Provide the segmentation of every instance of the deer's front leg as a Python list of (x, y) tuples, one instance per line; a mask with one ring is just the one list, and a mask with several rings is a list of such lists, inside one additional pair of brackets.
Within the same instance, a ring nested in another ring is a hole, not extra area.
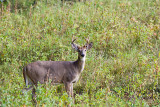
[(73, 97), (73, 83), (71, 83), (71, 97)]
[(67, 82), (66, 81), (65, 86), (66, 91), (70, 97), (73, 97), (73, 83)]

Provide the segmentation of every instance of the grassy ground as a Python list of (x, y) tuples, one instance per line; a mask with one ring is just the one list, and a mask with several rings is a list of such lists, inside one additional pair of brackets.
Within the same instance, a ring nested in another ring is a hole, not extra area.
[(81, 45), (81, 44), (85, 44), (85, 38), (90, 36), (90, 39), (94, 44), (93, 48), (87, 53), (86, 65), (84, 71), (83, 71), (79, 81), (74, 86), (75, 100), (75, 104), (72, 103), (72, 99), (68, 98), (67, 94), (64, 89), (63, 85), (53, 86), (49, 83), (45, 85), (40, 85), (37, 89), (37, 96), (38, 106), (48, 107), (51, 106), (66, 106), (69, 104), (72, 106), (142, 106), (160, 106), (160, 27), (160, 0), (123, 0), (119, 1), (115, 0), (89, 0), (85, 2), (80, 2), (66, 1), (62, 4), (59, 0), (38, 0), (36, 6), (32, 7), (33, 1), (22, 0), (12, 1), (9, 3), (1, 4), (0, 17), (0, 106), (4, 107), (13, 106), (32, 106), (31, 95), (31, 91), (21, 96), (21, 91), (25, 86), (22, 74), (22, 69), (25, 65), (34, 61), (42, 60), (68, 61), (77, 59), (77, 54), (72, 50), (71, 45), (72, 36), (75, 35), (79, 39), (75, 42)]

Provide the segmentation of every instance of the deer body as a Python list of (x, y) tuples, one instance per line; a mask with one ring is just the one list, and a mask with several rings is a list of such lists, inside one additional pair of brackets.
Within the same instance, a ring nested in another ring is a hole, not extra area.
[[(32, 79), (27, 81), (29, 81), (27, 85), (26, 83), (27, 87), (30, 84), (37, 84), (39, 82), (43, 84), (43, 83), (47, 82), (50, 78), (53, 83), (59, 83), (70, 82), (72, 83), (77, 81), (78, 80), (74, 81), (76, 78), (79, 78), (80, 74), (83, 71), (84, 67), (84, 63), (86, 62), (79, 60), (75, 61), (39, 61), (31, 63), (26, 66), (23, 71), (25, 80), (26, 82), (26, 79), (30, 78)], [(79, 65), (80, 64), (82, 65)]]
[[(73, 43), (75, 40), (76, 39), (72, 40), (72, 48), (76, 50), (78, 53), (78, 59), (75, 61), (37, 61), (29, 64), (25, 67), (24, 67), (23, 71), (23, 75), (26, 85), (26, 86), (31, 85), (29, 88), (26, 88), (22, 91), (27, 90), (27, 91), (31, 89), (32, 89), (32, 94), (33, 94), (32, 98), (34, 98), (36, 97), (35, 93), (35, 89), (33, 86), (35, 85), (36, 87), (38, 83), (40, 83), (42, 84), (46, 82), (50, 79), (52, 84), (61, 83), (63, 83), (65, 86), (66, 92), (67, 90), (68, 95), (72, 97), (73, 95), (73, 83), (77, 82), (82, 71), (83, 71), (85, 63), (86, 54), (86, 50), (90, 49), (92, 47), (92, 43), (89, 44), (87, 41), (87, 44), (85, 46), (81, 47)], [(36, 102), (34, 99), (32, 100), (35, 102)]]

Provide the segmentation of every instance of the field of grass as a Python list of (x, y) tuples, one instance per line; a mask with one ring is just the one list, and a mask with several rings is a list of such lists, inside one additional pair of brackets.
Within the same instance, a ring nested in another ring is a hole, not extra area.
[(123, 106), (130, 107), (140, 106), (144, 107), (155, 106), (160, 106), (160, 1), (158, 0), (86, 0), (86, 2), (64, 1), (63, 3), (59, 0), (37, 0), (37, 4), (32, 6), (34, 0), (10, 0), (11, 2), (0, 4), (1, 8), (0, 9), (0, 107), (20, 107), (33, 106), (32, 102), (31, 91), (22, 95), (21, 91), (25, 86), (22, 73), (23, 67), (29, 63), (39, 60), (68, 61), (76, 60), (78, 56), (71, 46), (72, 36), (75, 36), (79, 39), (75, 42), (81, 45), (86, 43), (85, 38), (90, 37), (90, 39), (93, 43), (93, 47), (87, 54), (85, 69), (84, 69), (78, 82), (74, 84), (75, 103), (73, 103), (72, 99), (68, 97), (63, 85), (52, 86), (48, 83), (44, 85), (39, 85), (36, 91), (37, 95), (37, 106), (49, 107), (58, 106), (65, 106), (69, 105), (74, 106), (93, 106), (98, 107), (109, 106)]

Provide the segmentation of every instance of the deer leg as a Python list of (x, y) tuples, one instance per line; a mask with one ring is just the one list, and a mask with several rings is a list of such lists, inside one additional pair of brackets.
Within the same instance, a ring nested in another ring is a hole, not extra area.
[(73, 87), (72, 89), (73, 85), (74, 84), (67, 82), (65, 84), (65, 88), (68, 95), (68, 96), (72, 97), (72, 91)]
[(75, 102), (73, 90), (73, 83), (71, 83), (71, 97), (73, 98), (72, 101), (73, 99), (73, 104), (75, 104)]
[[(69, 97), (73, 98), (73, 88), (73, 83), (71, 83), (67, 82), (66, 84), (65, 82), (65, 88)], [(74, 103), (74, 99), (73, 99), (73, 103)], [(70, 104), (69, 107), (71, 106)]]
[(71, 83), (71, 97), (73, 97), (73, 83)]
[(36, 98), (36, 92), (35, 94), (36, 91), (35, 86), (32, 90), (32, 100), (36, 106), (37, 103)]

